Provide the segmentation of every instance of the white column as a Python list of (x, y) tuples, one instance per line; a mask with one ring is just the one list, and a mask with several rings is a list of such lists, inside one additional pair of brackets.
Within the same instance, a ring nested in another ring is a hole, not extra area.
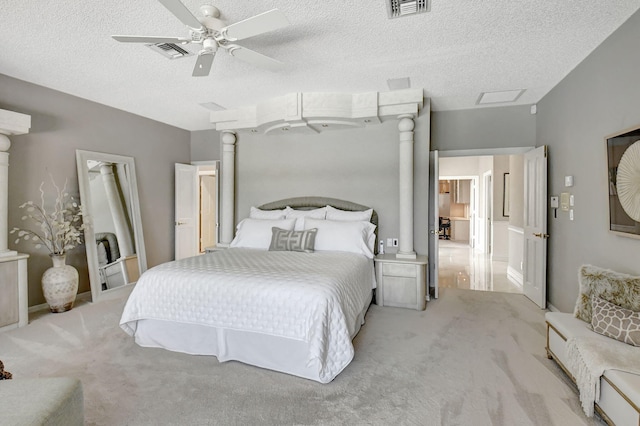
[(130, 256), (134, 254), (132, 239), (130, 229), (118, 189), (113, 172), (113, 165), (109, 163), (105, 163), (100, 166), (100, 170), (109, 206), (115, 227), (115, 231), (121, 258)]
[(414, 140), (414, 123), (412, 115), (400, 115), (398, 124), (399, 134), (399, 247), (396, 258), (416, 259), (416, 255), (413, 244), (413, 178), (414, 171), (413, 162)]
[(220, 246), (227, 247), (233, 239), (234, 235), (235, 215), (235, 146), (237, 139), (236, 134), (231, 132), (223, 132), (221, 137), (223, 145), (221, 172), (222, 179), (221, 204), (221, 227)]
[(8, 177), (9, 153), (7, 152), (11, 145), (9, 138), (5, 134), (0, 134), (0, 257), (11, 256), (16, 256), (17, 252), (8, 249)]

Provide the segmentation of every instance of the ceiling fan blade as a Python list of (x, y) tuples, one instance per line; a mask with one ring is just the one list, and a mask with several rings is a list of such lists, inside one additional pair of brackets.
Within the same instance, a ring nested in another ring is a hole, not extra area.
[(157, 0), (181, 21), (187, 26), (196, 30), (204, 30), (205, 28), (195, 16), (184, 5), (181, 1), (177, 0)]
[(283, 13), (278, 9), (274, 9), (230, 25), (222, 29), (221, 33), (227, 40), (232, 41), (244, 39), (281, 28), (288, 26), (289, 22)]
[(282, 69), (285, 64), (279, 61), (244, 47), (236, 45), (228, 45), (224, 47), (228, 50), (228, 53), (237, 58), (254, 65), (276, 71)]
[(112, 38), (119, 42), (130, 43), (150, 43), (154, 44), (159, 43), (175, 43), (180, 44), (192, 41), (191, 39), (185, 38), (172, 37), (152, 36), (141, 36), (119, 35), (113, 35)]
[(209, 53), (199, 54), (193, 71), (192, 76), (197, 77), (208, 76), (210, 72), (215, 54), (213, 52)]

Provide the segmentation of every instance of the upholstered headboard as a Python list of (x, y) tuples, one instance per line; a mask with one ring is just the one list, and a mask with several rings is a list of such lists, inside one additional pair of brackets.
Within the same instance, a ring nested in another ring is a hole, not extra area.
[[(284, 199), (265, 204), (258, 207), (262, 210), (274, 210), (283, 209), (288, 206), (294, 209), (301, 210), (309, 210), (324, 207), (329, 205), (338, 209), (349, 211), (364, 211), (372, 208), (366, 206), (343, 200), (325, 197), (311, 196), (299, 197)], [(376, 226), (375, 234), (376, 236), (376, 243), (374, 249), (374, 253), (378, 253), (378, 216), (377, 211), (373, 210), (370, 222)]]
[(120, 258), (119, 248), (116, 235), (113, 233), (107, 232), (102, 233), (95, 233), (96, 244), (103, 243), (107, 253), (107, 260), (109, 264)]

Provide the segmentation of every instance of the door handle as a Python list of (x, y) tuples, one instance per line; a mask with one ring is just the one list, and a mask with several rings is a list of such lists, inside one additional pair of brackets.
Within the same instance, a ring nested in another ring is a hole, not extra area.
[(537, 237), (545, 239), (549, 238), (550, 235), (545, 233), (546, 234), (540, 233), (534, 233), (533, 235)]
[(174, 223), (176, 224), (175, 225), (179, 226), (180, 225), (185, 225), (186, 223), (187, 222), (178, 221)]

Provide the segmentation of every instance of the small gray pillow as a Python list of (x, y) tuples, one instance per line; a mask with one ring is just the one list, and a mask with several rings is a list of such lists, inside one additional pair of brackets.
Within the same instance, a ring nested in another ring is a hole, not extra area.
[(591, 323), (593, 331), (597, 333), (620, 341), (635, 346), (640, 346), (640, 312), (635, 312), (631, 310), (623, 308), (598, 297), (592, 297), (592, 310), (593, 314)]
[(272, 227), (272, 238), (269, 250), (272, 251), (294, 251), (311, 253), (314, 252), (315, 240), (317, 233), (317, 228), (301, 231), (287, 230), (276, 227)]

